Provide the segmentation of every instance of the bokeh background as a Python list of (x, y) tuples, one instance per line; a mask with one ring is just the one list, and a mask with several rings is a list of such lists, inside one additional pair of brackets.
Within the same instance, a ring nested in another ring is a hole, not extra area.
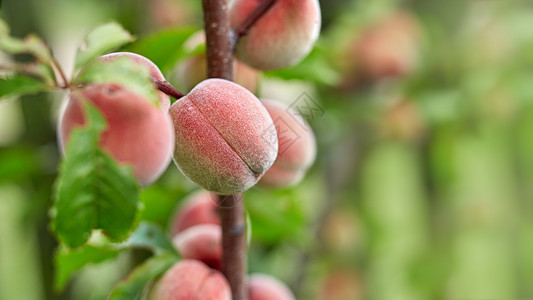
[[(273, 274), (287, 283), (300, 299), (341, 300), (416, 300), (420, 299), (481, 300), (533, 299), (533, 0), (368, 1), (322, 0), (323, 25), (320, 39), (310, 56), (296, 67), (262, 74), (257, 94), (295, 105), (307, 118), (317, 135), (318, 159), (302, 183), (292, 188), (272, 191), (255, 187), (244, 195), (251, 225), (249, 271)], [(58, 109), (65, 96), (61, 92), (0, 100), (0, 300), (104, 299), (116, 283), (149, 254), (139, 250), (124, 253), (112, 260), (84, 267), (61, 292), (54, 287), (56, 240), (49, 230), (49, 214), (60, 157), (56, 142), (56, 124)], [(139, 38), (126, 48), (153, 59), (177, 87), (176, 68), (183, 58), (182, 44), (189, 35), (203, 27), (199, 0), (4, 0), (0, 2), (0, 16), (7, 21), (16, 37), (35, 32), (47, 40), (61, 64), (70, 72), (76, 49), (89, 29), (114, 19)], [(166, 227), (171, 213), (187, 194), (198, 189), (171, 164), (162, 178), (142, 193), (144, 208), (140, 218)]]

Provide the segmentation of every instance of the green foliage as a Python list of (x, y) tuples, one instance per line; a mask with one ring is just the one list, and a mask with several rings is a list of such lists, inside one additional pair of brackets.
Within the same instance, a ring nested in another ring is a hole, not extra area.
[(173, 67), (179, 59), (184, 58), (185, 51), (183, 48), (183, 44), (191, 35), (200, 29), (196, 27), (180, 27), (180, 28), (162, 31), (160, 31), (153, 35), (142, 38), (127, 48), (129, 51), (137, 53), (146, 57), (153, 61), (162, 71), (166, 71)]
[(31, 149), (20, 147), (12, 149), (7, 149), (0, 152), (0, 182), (7, 182), (29, 177), (38, 170), (38, 159), (36, 153)]
[(55, 257), (55, 264), (56, 268), (55, 279), (55, 289), (59, 291), (63, 290), (68, 280), (73, 274), (84, 266), (90, 263), (98, 263), (115, 258), (120, 253), (116, 248), (108, 246), (102, 247), (97, 247), (88, 245), (78, 249), (62, 249)]
[(129, 275), (127, 279), (119, 283), (112, 292), (108, 300), (138, 300), (143, 299), (142, 297), (147, 285), (151, 280), (165, 272), (168, 269), (177, 262), (177, 258), (175, 256), (168, 254), (156, 256), (149, 259), (139, 266)]
[(23, 75), (14, 75), (16, 76), (5, 78), (0, 78), (0, 98), (16, 96), (36, 94), (40, 92), (49, 91), (51, 88), (41, 81), (35, 78), (29, 76)]
[(0, 18), (0, 37), (4, 37), (8, 35), (9, 35), (9, 28), (7, 24), (4, 20)]
[(79, 73), (73, 81), (74, 85), (81, 84), (108, 83), (116, 83), (126, 87), (150, 100), (153, 104), (157, 105), (159, 104), (159, 100), (152, 82), (149, 70), (143, 65), (137, 63), (126, 57), (120, 57), (115, 60), (107, 62), (103, 62), (95, 61), (89, 65)]
[(247, 192), (245, 200), (246, 207), (249, 214), (252, 226), (252, 236), (255, 240), (273, 244), (278, 243), (284, 240), (294, 238), (299, 236), (305, 221), (301, 205), (302, 198), (300, 194), (292, 189), (273, 190), (266, 190), (254, 189)]
[(135, 231), (128, 240), (125, 241), (122, 246), (124, 247), (139, 248), (144, 248), (152, 251), (154, 254), (159, 255), (165, 253), (169, 253), (175, 255), (177, 258), (177, 254), (175, 249), (168, 237), (165, 231), (160, 227), (152, 223), (145, 222), (141, 222)]
[[(172, 261), (176, 261), (179, 257), (171, 242), (166, 234), (158, 225), (142, 221), (136, 229), (127, 240), (119, 244), (110, 243), (105, 240), (98, 245), (88, 244), (76, 249), (69, 249), (64, 247), (55, 255), (55, 264), (57, 269), (55, 280), (55, 288), (59, 291), (63, 290), (68, 280), (73, 274), (89, 264), (95, 264), (116, 258), (122, 252), (132, 249), (145, 249), (149, 250), (158, 257), (170, 257)], [(126, 283), (127, 289), (131, 289), (133, 282)], [(149, 279), (146, 274), (143, 278)]]
[(266, 72), (265, 75), (271, 77), (275, 77), (288, 80), (289, 79), (300, 79), (322, 85), (329, 85), (331, 86), (339, 83), (340, 79), (340, 75), (329, 65), (327, 59), (328, 49), (324, 46), (315, 46), (309, 55), (300, 63), (295, 66), (288, 68)]
[(18, 54), (27, 53), (32, 55), (36, 57), (40, 62), (45, 63), (50, 63), (52, 60), (52, 55), (48, 47), (42, 39), (35, 35), (29, 35), (24, 39), (20, 39), (12, 37), (6, 35), (2, 36), (0, 34), (0, 51), (10, 54)]
[(79, 51), (77, 55), (75, 65), (78, 70), (84, 67), (90, 62), (103, 54), (108, 52), (134, 40), (130, 33), (123, 29), (118, 23), (112, 22), (99, 26), (88, 34), (85, 40), (85, 48)]
[(94, 107), (87, 105), (86, 110), (89, 125), (83, 128), (73, 130), (66, 149), (66, 155), (61, 165), (57, 186), (56, 200), (53, 209), (53, 226), (57, 235), (64, 244), (70, 247), (79, 247), (87, 241), (92, 229), (102, 229), (112, 240), (120, 241), (126, 238), (132, 227), (137, 213), (139, 200), (137, 183), (130, 168), (120, 166), (98, 146), (99, 137), (106, 125), (104, 119)]
[[(5, 22), (0, 19), (0, 54), (5, 55), (7, 62), (0, 67), (3, 71), (7, 71), (7, 76), (4, 75), (5, 78), (0, 78), (0, 98), (7, 96), (16, 96), (36, 94), (36, 93), (50, 90), (55, 85), (56, 79), (53, 70), (54, 59), (49, 48), (41, 38), (35, 35), (31, 34), (23, 39), (13, 37), (9, 35), (9, 28)], [(21, 54), (29, 54), (35, 59), (31, 62), (20, 63), (12, 61), (12, 56)]]

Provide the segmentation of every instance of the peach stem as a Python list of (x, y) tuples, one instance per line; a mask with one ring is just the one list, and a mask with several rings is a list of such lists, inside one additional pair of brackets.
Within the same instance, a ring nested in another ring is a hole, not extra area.
[(233, 30), (234, 35), (233, 37), (234, 39), (232, 47), (234, 49), (238, 41), (241, 37), (246, 35), (251, 27), (275, 4), (276, 0), (262, 0), (247, 18), (238, 26)]
[(166, 81), (162, 81), (152, 77), (152, 81), (157, 89), (166, 94), (176, 99), (180, 99), (181, 98), (185, 95), (178, 90), (168, 82)]

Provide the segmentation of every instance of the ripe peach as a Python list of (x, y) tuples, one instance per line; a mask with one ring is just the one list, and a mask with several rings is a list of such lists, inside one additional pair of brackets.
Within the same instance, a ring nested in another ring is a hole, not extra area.
[[(176, 80), (184, 91), (189, 91), (192, 89), (199, 83), (207, 78), (207, 62), (205, 53), (201, 54), (195, 54), (179, 63), (175, 73)], [(257, 87), (260, 75), (259, 71), (252, 68), (241, 62), (234, 60), (233, 67), (234, 82), (244, 87), (255, 94)], [(200, 45), (205, 44), (205, 34), (203, 30), (192, 35), (184, 44), (184, 48), (188, 51), (192, 51)]]
[[(238, 59), (252, 67), (261, 70), (278, 69), (294, 65), (301, 61), (310, 51), (319, 34), (321, 23), (321, 17), (320, 8), (317, 0), (278, 0), (273, 5), (249, 30), (248, 34), (242, 37), (237, 44), (235, 55)], [(230, 10), (231, 26), (237, 27), (245, 20), (262, 0), (234, 0), (231, 5)]]
[(149, 294), (148, 299), (153, 300), (185, 300), (198, 299), (221, 300), (231, 300), (231, 291), (226, 279), (221, 273), (208, 267), (204, 264), (198, 261), (185, 259), (177, 263), (164, 274), (153, 287)]
[(221, 79), (208, 79), (199, 84), (187, 95), (174, 103), (169, 110), (174, 123), (175, 135), (175, 142), (174, 161), (183, 173), (200, 186), (209, 191), (219, 194), (225, 195), (243, 192), (255, 184), (274, 162), (278, 148), (277, 136), (272, 120), (264, 106), (253, 94), (244, 88), (232, 82)]
[(284, 283), (273, 277), (265, 274), (253, 274), (248, 276), (248, 282), (249, 300), (294, 300), (295, 298), (291, 291)]
[[(112, 61), (120, 57), (127, 57), (135, 62), (148, 68), (152, 77), (158, 80), (165, 81), (165, 79), (162, 73), (158, 67), (151, 61), (147, 58), (138, 54), (129, 52), (117, 52), (111, 53), (100, 57), (100, 61), (107, 62)], [(159, 98), (161, 108), (165, 111), (169, 110), (170, 105), (170, 101), (169, 96), (162, 92), (157, 89), (157, 94)]]
[(314, 135), (312, 130), (304, 119), (288, 106), (280, 102), (269, 100), (261, 100), (273, 119), (278, 135), (278, 155), (273, 165), (265, 174), (259, 182), (261, 186), (274, 188), (288, 186), (296, 184), (304, 177), (306, 171), (314, 161), (316, 154), (316, 144)]
[(220, 219), (217, 213), (217, 207), (214, 196), (217, 196), (205, 191), (200, 191), (188, 196), (184, 203), (179, 209), (171, 221), (170, 230), (172, 236), (174, 236), (186, 229), (196, 225), (205, 224), (211, 224), (220, 225)]
[(78, 126), (82, 126), (87, 122), (82, 101), (88, 101), (102, 113), (107, 123), (107, 127), (100, 136), (100, 146), (119, 162), (123, 164), (131, 165), (135, 176), (142, 185), (147, 185), (157, 179), (169, 164), (173, 148), (174, 137), (172, 131), (172, 124), (167, 112), (155, 106), (147, 99), (118, 84), (110, 83), (90, 85), (71, 92), (70, 99), (61, 115), (58, 128), (59, 143), (62, 150), (66, 146), (72, 129)]
[(173, 237), (173, 243), (176, 248), (183, 258), (190, 259), (195, 259), (201, 261), (211, 267), (216, 269), (220, 269), (221, 265), (222, 250), (221, 233), (221, 228), (219, 225), (207, 224), (192, 226)]
[(357, 61), (355, 63), (364, 75), (372, 79), (388, 77), (398, 77), (405, 76), (412, 73), (416, 67), (419, 54), (419, 26), (414, 17), (406, 13), (399, 12), (388, 16), (367, 28), (357, 40), (354, 45), (353, 52)]

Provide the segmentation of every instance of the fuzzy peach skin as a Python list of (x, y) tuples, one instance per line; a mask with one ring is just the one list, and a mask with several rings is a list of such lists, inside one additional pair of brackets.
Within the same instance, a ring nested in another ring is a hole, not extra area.
[(294, 296), (290, 289), (282, 282), (275, 278), (269, 275), (263, 274), (250, 274), (247, 279), (249, 296), (249, 300), (295, 300)]
[[(321, 23), (321, 14), (318, 0), (278, 0), (250, 29), (247, 35), (243, 36), (238, 42), (235, 55), (241, 61), (256, 69), (263, 70), (279, 69), (297, 64), (310, 52), (319, 34)], [(238, 27), (251, 13), (262, 0), (234, 0), (231, 5), (230, 9), (231, 27)]]
[(174, 161), (183, 173), (203, 188), (214, 193), (225, 195), (240, 193), (252, 187), (271, 166), (276, 158), (278, 148), (277, 135), (271, 118), (266, 109), (254, 95), (244, 88), (232, 82), (221, 79), (207, 79), (199, 84), (187, 95), (174, 103), (169, 110), (173, 120), (175, 133), (175, 142)]
[[(158, 80), (165, 81), (165, 77), (160, 70), (152, 61), (145, 57), (135, 53), (127, 52), (114, 52), (100, 57), (100, 61), (107, 62), (112, 61), (120, 57), (127, 57), (131, 59), (135, 62), (144, 66), (148, 68), (152, 77)], [(159, 98), (161, 107), (164, 111), (168, 111), (170, 105), (170, 101), (169, 96), (162, 92), (157, 89), (157, 94)]]
[(174, 236), (172, 242), (182, 257), (188, 259), (195, 259), (201, 261), (212, 268), (220, 270), (222, 253), (221, 228), (219, 225), (207, 224), (202, 224), (191, 227)]
[(216, 195), (211, 194), (210, 192), (201, 190), (192, 194), (185, 199), (183, 204), (176, 211), (170, 222), (170, 232), (172, 237), (192, 226), (203, 224), (211, 224), (220, 225), (220, 219), (217, 212)]
[(108, 83), (91, 85), (71, 92), (69, 101), (60, 116), (58, 127), (59, 140), (60, 148), (65, 149), (71, 132), (76, 127), (83, 126), (87, 121), (81, 101), (88, 101), (96, 107), (102, 114), (107, 123), (107, 127), (100, 136), (100, 146), (115, 159), (122, 164), (131, 165), (135, 176), (141, 184), (145, 186), (156, 180), (167, 167), (171, 159), (174, 143), (174, 138), (171, 121), (168, 113), (153, 104), (147, 99), (118, 84)]
[(307, 123), (299, 114), (283, 103), (271, 100), (261, 100), (273, 119), (277, 131), (279, 148), (277, 158), (274, 164), (259, 181), (259, 185), (265, 187), (276, 188), (289, 186), (297, 184), (304, 176), (307, 170), (315, 160), (316, 154), (316, 143), (313, 131)]
[(191, 300), (195, 299), (216, 300), (231, 300), (231, 291), (226, 279), (221, 273), (208, 267), (204, 264), (195, 260), (184, 259), (177, 263), (166, 272), (158, 281), (151, 290), (147, 298), (150, 300)]

